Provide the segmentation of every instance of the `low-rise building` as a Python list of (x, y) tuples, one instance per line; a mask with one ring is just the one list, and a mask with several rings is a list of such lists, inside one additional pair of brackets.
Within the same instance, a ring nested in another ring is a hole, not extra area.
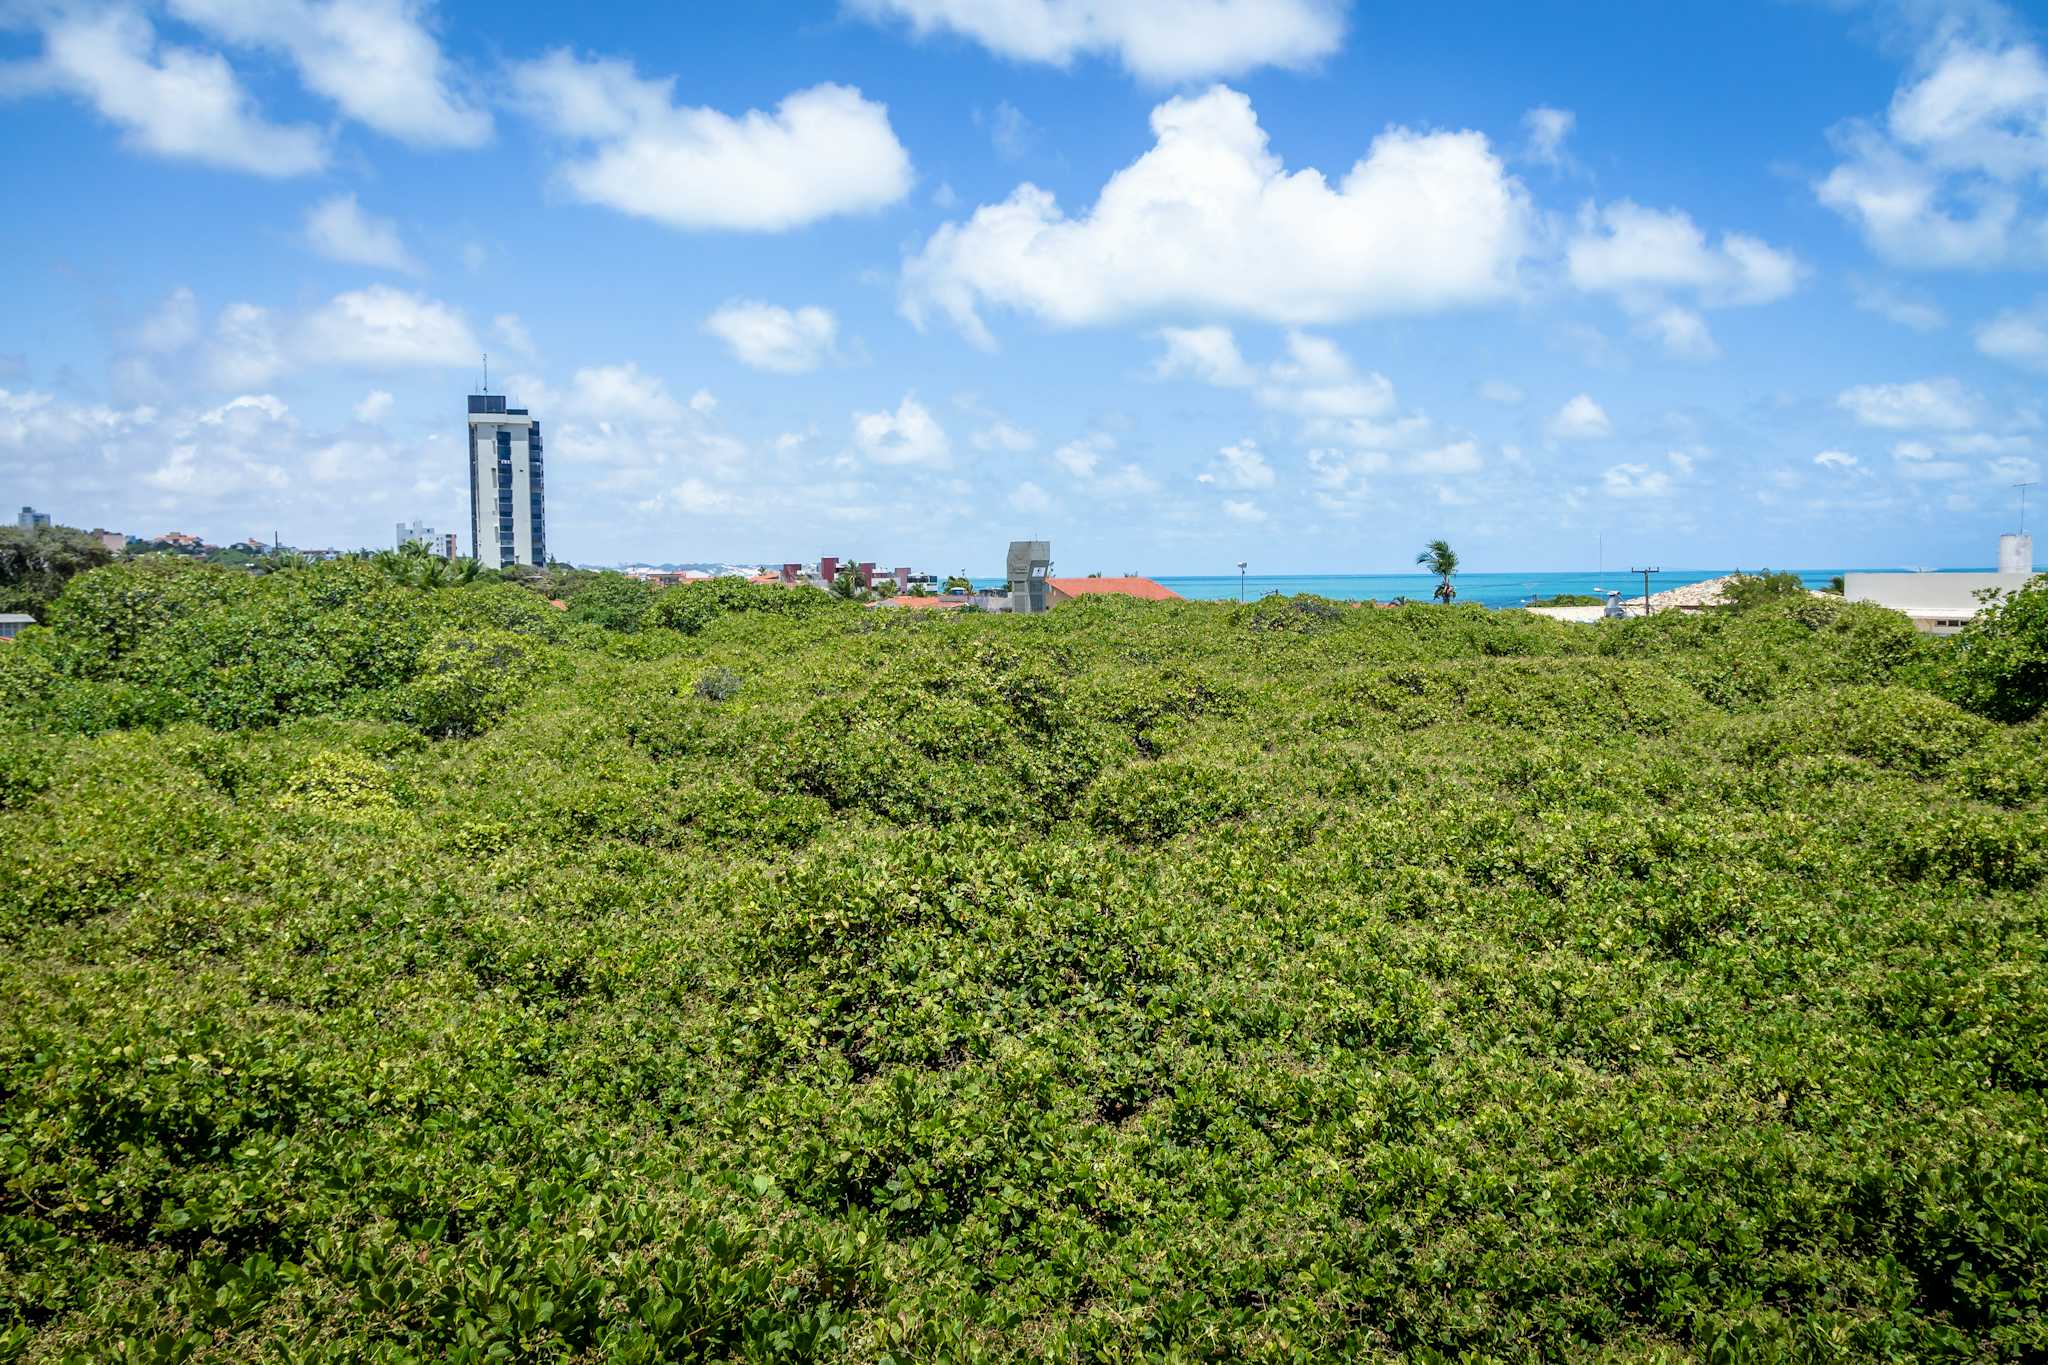
[(1978, 594), (1989, 591), (2012, 592), (2027, 584), (2034, 575), (2027, 572), (1995, 573), (1922, 572), (1916, 573), (1849, 573), (1844, 576), (1844, 600), (1853, 603), (1869, 603), (1905, 613), (1919, 631), (1934, 635), (1951, 635), (1959, 631), (1984, 608)]
[(12, 640), (24, 627), (36, 624), (35, 617), (18, 613), (0, 613), (0, 640)]

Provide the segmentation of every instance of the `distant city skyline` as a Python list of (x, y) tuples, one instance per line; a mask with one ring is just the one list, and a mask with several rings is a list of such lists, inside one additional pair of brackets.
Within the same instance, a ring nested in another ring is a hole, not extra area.
[[(1158, 573), (1399, 571), (1439, 535), (1475, 570), (1591, 569), (1603, 542), (1608, 563), (1981, 566), (2048, 455), (2048, 64), (2038, 10), (1963, 0), (1852, 0), (1671, 7), (1537, 3), (1453, 12), (1316, 0), (1216, 0), (1199, 15), (1152, 0), (798, 0), (776, 6), (545, 10), (318, 0), (254, 18), (218, 4), (51, 1), (0, 18), (0, 134), (17, 152), (0, 244), (19, 277), (0, 327), (0, 475), (58, 522), (373, 547), (412, 517), (459, 534), (480, 516), (448, 396), (483, 379), (548, 425), (545, 550), (571, 562), (770, 562), (870, 544), (918, 564), (996, 573), (1010, 539), (1052, 537), (1068, 563)], [(514, 517), (514, 556), (533, 553), (531, 516)]]

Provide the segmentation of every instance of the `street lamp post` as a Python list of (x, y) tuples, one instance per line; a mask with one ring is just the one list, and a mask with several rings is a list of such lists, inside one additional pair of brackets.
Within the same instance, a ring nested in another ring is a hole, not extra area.
[(1239, 561), (1237, 565), (1240, 572), (1240, 602), (1242, 603), (1245, 599), (1245, 575), (1247, 567), (1247, 561)]

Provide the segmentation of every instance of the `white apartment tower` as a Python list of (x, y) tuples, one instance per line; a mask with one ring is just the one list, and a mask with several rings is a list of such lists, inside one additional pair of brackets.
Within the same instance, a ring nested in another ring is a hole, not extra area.
[(472, 502), (472, 543), (476, 559), (485, 567), (505, 568), (515, 564), (542, 565), (547, 563), (544, 509), (543, 451), (540, 426), (524, 408), (509, 408), (503, 395), (471, 394), (468, 398), (469, 465)]

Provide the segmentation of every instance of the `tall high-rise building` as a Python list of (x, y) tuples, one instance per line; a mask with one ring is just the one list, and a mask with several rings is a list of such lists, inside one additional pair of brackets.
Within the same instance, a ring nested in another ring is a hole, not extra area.
[(48, 528), (51, 524), (50, 514), (36, 511), (32, 506), (23, 506), (20, 511), (17, 524), (20, 529), (33, 529)]
[(524, 408), (509, 408), (503, 395), (473, 394), (468, 397), (469, 460), (472, 501), (472, 542), (476, 559), (486, 567), (504, 568), (516, 564), (544, 565), (547, 561), (544, 508), (543, 450), (539, 423)]

